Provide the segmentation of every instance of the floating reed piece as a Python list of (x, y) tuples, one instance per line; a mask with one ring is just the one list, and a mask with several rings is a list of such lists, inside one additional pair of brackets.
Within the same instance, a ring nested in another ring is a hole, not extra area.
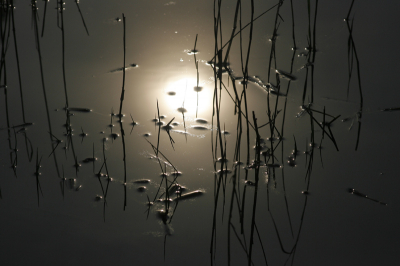
[(352, 188), (351, 188), (347, 190), (349, 191), (348, 192), (352, 194), (360, 197), (365, 198), (378, 203), (382, 205), (383, 205), (387, 206), (388, 204), (373, 198), (368, 197), (367, 195), (360, 192), (359, 191)]

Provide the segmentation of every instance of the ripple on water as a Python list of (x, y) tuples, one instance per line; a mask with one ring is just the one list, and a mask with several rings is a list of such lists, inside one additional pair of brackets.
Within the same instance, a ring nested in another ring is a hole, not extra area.
[(186, 187), (179, 184), (174, 184), (174, 186), (173, 184), (169, 190), (169, 193), (170, 195), (174, 193), (178, 194), (182, 192), (187, 190), (187, 188)]
[(82, 108), (74, 107), (70, 107), (66, 109), (71, 112), (91, 112), (93, 111), (89, 108)]
[(164, 115), (160, 115), (159, 118), (159, 120), (157, 116), (154, 118), (150, 120), (153, 122), (157, 122), (161, 120), (162, 119), (164, 119), (168, 116)]
[[(123, 72), (124, 68), (125, 67), (119, 67), (121, 68), (117, 68), (109, 71), (108, 73), (114, 73)], [(125, 69), (127, 71), (133, 68), (136, 68), (140, 66), (136, 64), (129, 64), (129, 66), (126, 66)]]
[(177, 107), (177, 111), (181, 113), (183, 113), (187, 112), (187, 109), (186, 109), (182, 107), (178, 108)]
[(297, 165), (295, 159), (292, 157), (288, 157), (288, 161), (287, 161), (289, 166), (292, 167), (296, 167)]
[[(261, 145), (258, 147), (259, 151), (263, 152), (262, 151), (270, 150), (269, 149), (269, 147), (265, 145)], [(253, 149), (256, 150), (257, 150), (257, 146), (253, 146)]]
[(161, 129), (166, 131), (171, 130), (173, 130), (175, 128), (171, 125), (164, 125), (166, 126), (162, 126)]
[(81, 161), (84, 163), (87, 163), (97, 161), (97, 158), (93, 157), (89, 157)]
[(205, 126), (199, 125), (192, 125), (191, 128), (198, 130), (209, 130), (209, 128)]
[(119, 134), (115, 133), (113, 133), (109, 136), (114, 139), (114, 140), (119, 137)]
[(114, 116), (120, 118), (125, 117), (125, 114), (120, 113), (122, 114), (117, 113), (119, 114), (114, 114)]
[(267, 136), (266, 141), (271, 142), (272, 141), (273, 142), (278, 141), (282, 138), (278, 137), (268, 137)]
[(69, 180), (68, 185), (70, 189), (75, 189), (76, 183), (76, 179), (74, 178), (69, 178), (68, 180), (68, 182)]
[(202, 124), (207, 124), (208, 122), (206, 119), (198, 118), (194, 120), (196, 121), (195, 122)]
[(220, 174), (221, 172), (225, 174), (229, 174), (233, 172), (232, 171), (228, 169), (225, 169), (221, 170), (223, 171), (219, 170), (215, 173)]
[(178, 171), (174, 171), (170, 173), (172, 174), (171, 175), (176, 177), (177, 176), (181, 176), (182, 174), (182, 172)]
[(189, 135), (189, 133), (185, 131), (181, 130), (173, 130), (173, 132), (180, 134), (185, 134)]
[(281, 165), (276, 163), (272, 164), (267, 164), (268, 167), (275, 168), (281, 168)]
[(186, 54), (191, 55), (198, 54), (199, 51), (195, 49), (193, 49), (186, 52), (188, 53)]
[(255, 186), (255, 183), (249, 180), (246, 180), (245, 183), (246, 185), (251, 186)]
[(148, 179), (137, 179), (139, 180), (134, 180), (133, 183), (141, 184), (150, 183), (150, 180)]
[(276, 69), (276, 73), (279, 74), (280, 77), (291, 81), (295, 81), (296, 79), (296, 77), (288, 73), (281, 70)]
[(147, 188), (145, 186), (141, 186), (137, 188), (138, 193), (139, 192), (143, 192), (146, 191)]
[(228, 162), (228, 159), (220, 157), (215, 161), (222, 163), (223, 162)]

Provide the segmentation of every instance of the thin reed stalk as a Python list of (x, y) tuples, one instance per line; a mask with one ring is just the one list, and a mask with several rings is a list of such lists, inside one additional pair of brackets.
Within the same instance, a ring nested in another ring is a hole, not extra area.
[(248, 265), (250, 266), (252, 262), (252, 255), (254, 240), (255, 220), (257, 201), (258, 190), (259, 178), (259, 173), (260, 151), (260, 140), (261, 138), (259, 134), (257, 124), (257, 120), (254, 111), (253, 112), (253, 120), (256, 130), (256, 155), (255, 162), (256, 160), (255, 173), (255, 184), (253, 202), (252, 218), (251, 222), (251, 226), (250, 241), (249, 246)]
[[(43, 0), (45, 3), (43, 17), (42, 31), (41, 36), (42, 37), (44, 36), (44, 32), (46, 19), (47, 9), (47, 5), (49, 1), (50, 0)], [(14, 0), (10, 0), (12, 1)]]
[(76, 5), (80, 14), (84, 27), (88, 36), (89, 36), (89, 32), (87, 27), (82, 13), (79, 5), (79, 0), (75, 0)]
[[(50, 138), (52, 149), (53, 151), (54, 147), (54, 143), (50, 116), (46, 90), (45, 86), (44, 75), (42, 59), (39, 37), (38, 22), (38, 18), (36, 2), (37, 1), (31, 0), (32, 11), (32, 15), (34, 27), (34, 34), (36, 42), (36, 46), (38, 54), (40, 68), (40, 72), (42, 88), (44, 98), (47, 117), (47, 121), (49, 129), (50, 134)], [(58, 165), (56, 155), (57, 154), (53, 153), (54, 162), (56, 167), (58, 177), (60, 177), (60, 174)]]
[[(361, 80), (360, 65), (356, 48), (352, 33), (353, 31), (353, 21), (350, 27), (349, 20), (350, 16), (355, 0), (352, 1), (352, 2), (346, 18), (346, 23), (349, 33), (348, 50), (352, 49), (352, 53), (348, 55), (354, 56), (355, 60), (356, 60), (357, 70), (358, 86), (359, 90), (360, 104), (359, 110), (357, 113), (358, 127), (356, 144), (355, 149), (356, 150), (358, 149), (360, 137), (361, 129), (361, 120), (363, 112), (363, 95), (361, 83)], [(349, 71), (349, 80), (351, 77), (351, 70), (350, 68)], [(351, 67), (352, 69), (352, 59), (347, 59), (351, 61)], [(354, 17), (353, 20), (354, 22)]]
[(119, 120), (121, 135), (123, 147), (123, 152), (124, 174), (124, 210), (126, 209), (127, 203), (127, 190), (126, 186), (127, 178), (126, 157), (126, 152), (125, 135), (122, 122), (122, 108), (124, 99), (125, 89), (125, 79), (126, 51), (126, 20), (123, 12), (122, 16), (123, 18), (123, 79), (121, 95), (120, 100), (119, 116)]

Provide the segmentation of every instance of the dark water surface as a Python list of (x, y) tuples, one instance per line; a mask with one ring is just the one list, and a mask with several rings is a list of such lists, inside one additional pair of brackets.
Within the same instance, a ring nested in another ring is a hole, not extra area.
[[(2, 38), (0, 139), (1, 143), (0, 256), (2, 265), (176, 265), (395, 265), (398, 260), (400, 211), (399, 206), (399, 112), (397, 36), (393, 29), (399, 22), (397, 1), (355, 1), (348, 20), (344, 22), (353, 1), (308, 1), (283, 1), (277, 13), (279, 1), (254, 1), (254, 23), (234, 38), (226, 61), (229, 45), (225, 46), (219, 59), (216, 53), (213, 1), (94, 1), (66, 2), (61, 13), (57, 1), (48, 1), (44, 20), (45, 2), (37, 2), (37, 16), (28, 1), (15, 1), (13, 13), (5, 7), (1, 14)], [(221, 7), (215, 6), (216, 18), (220, 9), (220, 23), (217, 29), (217, 50), (231, 39), (237, 1), (222, 1)], [(251, 1), (241, 1), (241, 27), (252, 21)], [(125, 17), (126, 52), (124, 73), (124, 29), (123, 12)], [(119, 116), (124, 77), (123, 116)], [(235, 107), (235, 87), (241, 109)], [(295, 48), (293, 36), (292, 11), (294, 16)], [(235, 34), (240, 30), (239, 12)], [(36, 25), (38, 30), (38, 47), (35, 35)], [(2, 1), (11, 7), (14, 1)]]

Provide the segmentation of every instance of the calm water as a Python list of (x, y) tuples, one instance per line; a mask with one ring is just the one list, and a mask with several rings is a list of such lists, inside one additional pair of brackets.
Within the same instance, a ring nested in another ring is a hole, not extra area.
[[(277, 7), (257, 18), (279, 1), (254, 1), (254, 23), (234, 38), (220, 79), (215, 63), (209, 62), (215, 54), (213, 1), (80, 1), (78, 9), (75, 1), (66, 1), (61, 13), (55, 0), (48, 2), (44, 21), (45, 2), (38, 2), (38, 20), (36, 25), (31, 5), (15, 0), (14, 25), (10, 9), (1, 13), (2, 21), (1, 109), (0, 124), (1, 153), (0, 252), (3, 265), (24, 265), (36, 263), (62, 265), (162, 265), (186, 264), (199, 265), (247, 265), (250, 255), (253, 265), (394, 265), (397, 260), (400, 216), (398, 190), (399, 109), (397, 83), (398, 57), (396, 53), (397, 38), (392, 29), (399, 23), (397, 2), (355, 1), (348, 23), (344, 22), (352, 1), (310, 1), (310, 25), (307, 1), (284, 1), (277, 17)], [(229, 41), (234, 23), (236, 1), (221, 1), (217, 49)], [(122, 124), (118, 118), (124, 73), (123, 12), (126, 19), (125, 92), (122, 107)], [(242, 1), (241, 27), (251, 22), (251, 1)], [(243, 114), (235, 109), (235, 87)], [(259, 142), (254, 127), (253, 112), (258, 126)], [(295, 51), (293, 41), (292, 9), (294, 14)], [(248, 57), (247, 81), (242, 79)], [(353, 65), (348, 93), (349, 65)], [(359, 89), (358, 68), (360, 72), (362, 102)], [(221, 51), (224, 60), (228, 50), (227, 46)], [(34, 36), (37, 24), (39, 47)], [(15, 46), (17, 47), (20, 71), (18, 69)], [(79, 9), (87, 26), (87, 35)], [(351, 39), (348, 26), (353, 27)], [(235, 34), (240, 29), (239, 18)]]

